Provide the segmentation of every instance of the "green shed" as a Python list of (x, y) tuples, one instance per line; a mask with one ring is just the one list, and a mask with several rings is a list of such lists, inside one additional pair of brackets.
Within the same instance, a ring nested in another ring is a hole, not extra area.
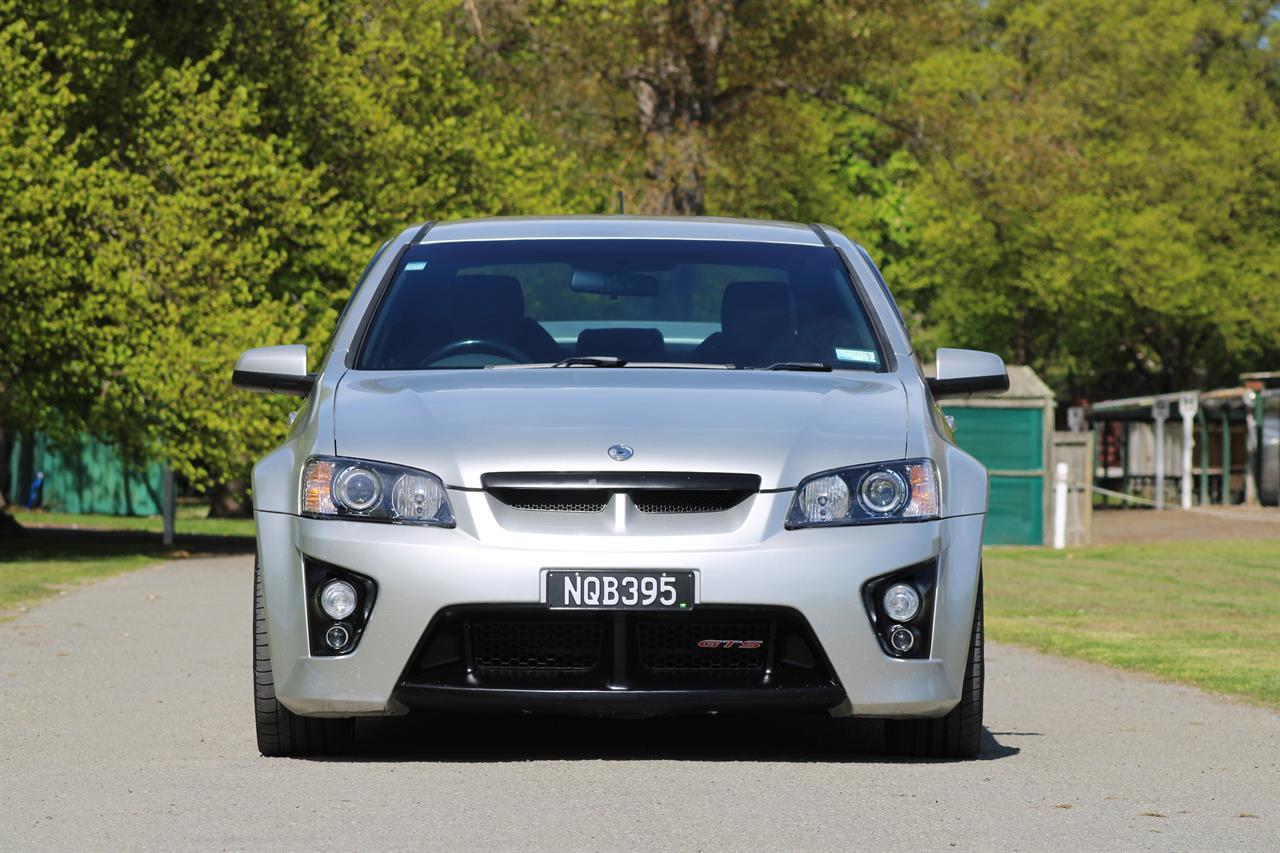
[(990, 501), (984, 541), (988, 544), (1047, 545), (1049, 533), (1046, 523), (1049, 513), (1052, 484), (1049, 472), (1055, 404), (1053, 392), (1029, 366), (1008, 366), (1010, 389), (1002, 394), (945, 401), (943, 410), (955, 420), (955, 441), (985, 465), (990, 473)]

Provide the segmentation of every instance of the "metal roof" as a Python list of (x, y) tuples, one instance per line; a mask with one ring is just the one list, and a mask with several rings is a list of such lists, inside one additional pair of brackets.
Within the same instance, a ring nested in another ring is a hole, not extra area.
[[(1252, 405), (1252, 389), (1244, 387), (1232, 387), (1204, 391), (1192, 390), (1152, 394), (1144, 396), (1092, 402), (1083, 406), (1088, 417), (1122, 420), (1151, 420), (1152, 405), (1158, 400), (1166, 400), (1172, 413), (1177, 414), (1179, 401), (1184, 394), (1193, 396), (1202, 408), (1225, 409), (1229, 407), (1241, 408)], [(1265, 396), (1273, 392), (1259, 391)]]
[(810, 226), (798, 223), (713, 217), (656, 217), (621, 215), (584, 215), (580, 216), (498, 217), (439, 222), (433, 225), (422, 238), (423, 243), (466, 241), (532, 239), (678, 239), (765, 242), (822, 247), (822, 241)]

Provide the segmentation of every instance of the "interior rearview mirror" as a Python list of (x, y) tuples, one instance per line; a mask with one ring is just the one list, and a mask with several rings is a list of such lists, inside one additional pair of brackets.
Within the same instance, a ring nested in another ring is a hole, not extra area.
[(301, 396), (308, 396), (313, 386), (317, 375), (307, 372), (307, 349), (305, 345), (282, 345), (251, 349), (243, 353), (238, 360), (233, 371), (232, 384), (236, 387), (252, 391)]
[(1009, 379), (1003, 360), (993, 353), (963, 349), (941, 348), (937, 351), (935, 375), (927, 380), (931, 392), (935, 398), (965, 396), (982, 392), (1003, 392), (1009, 389)]
[(574, 270), (569, 287), (573, 292), (598, 294), (613, 296), (656, 296), (658, 292), (658, 282), (654, 276), (640, 273), (587, 270)]

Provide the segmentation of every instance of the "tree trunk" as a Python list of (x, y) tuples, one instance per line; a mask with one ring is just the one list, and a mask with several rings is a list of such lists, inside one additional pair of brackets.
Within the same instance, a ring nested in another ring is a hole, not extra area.
[(9, 513), (6, 492), (9, 486), (10, 474), (9, 460), (10, 452), (7, 432), (0, 426), (0, 540), (25, 535), (26, 531), (18, 521)]
[(243, 480), (233, 480), (213, 486), (209, 493), (209, 518), (247, 518), (252, 516), (252, 503), (248, 496), (249, 484)]
[(677, 0), (660, 12), (651, 35), (656, 40), (656, 55), (646, 66), (633, 69), (629, 75), (644, 146), (646, 186), (639, 197), (641, 212), (674, 215), (704, 215), (706, 211), (706, 183), (710, 165), (709, 134), (726, 116), (717, 108), (722, 93), (718, 77), (721, 57), (732, 32), (733, 7), (724, 0)]

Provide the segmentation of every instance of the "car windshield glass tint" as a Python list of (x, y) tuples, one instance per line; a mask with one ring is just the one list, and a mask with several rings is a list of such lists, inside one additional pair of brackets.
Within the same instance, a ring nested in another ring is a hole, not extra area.
[(827, 247), (725, 241), (597, 239), (457, 242), (414, 246), (404, 254), (371, 322), (356, 366), (372, 370), (449, 369), (558, 362), (573, 357), (602, 357), (600, 364), (701, 364), (763, 369), (777, 364), (826, 365), (834, 369), (881, 370), (883, 359), (869, 320), (836, 251)]

